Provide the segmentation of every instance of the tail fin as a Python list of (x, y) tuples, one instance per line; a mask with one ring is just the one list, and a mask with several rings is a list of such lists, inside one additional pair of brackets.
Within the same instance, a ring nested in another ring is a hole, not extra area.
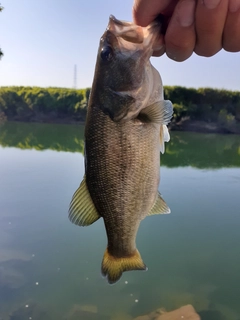
[(106, 249), (103, 259), (102, 263), (102, 267), (101, 271), (103, 276), (106, 277), (109, 283), (112, 284), (118, 281), (121, 277), (123, 272), (127, 271), (136, 270), (147, 270), (146, 266), (143, 262), (141, 257), (137, 249), (135, 251), (132, 256), (124, 257), (115, 257), (111, 255), (108, 251), (108, 249)]

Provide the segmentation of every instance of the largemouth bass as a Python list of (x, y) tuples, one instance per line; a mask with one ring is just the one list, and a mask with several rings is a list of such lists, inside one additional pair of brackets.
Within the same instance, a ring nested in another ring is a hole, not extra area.
[(70, 220), (78, 226), (89, 226), (102, 216), (105, 226), (108, 240), (108, 244), (102, 262), (102, 273), (107, 279), (109, 283), (115, 283), (121, 276), (124, 271), (135, 270), (147, 270), (136, 247), (135, 241), (140, 222), (148, 215), (170, 213), (169, 208), (158, 192), (158, 188), (160, 177), (160, 151), (164, 153), (164, 142), (170, 139), (166, 125), (170, 122), (173, 111), (171, 101), (164, 101), (162, 83), (159, 73), (151, 64), (149, 60), (156, 47), (157, 39), (160, 29), (159, 23), (155, 22), (144, 28), (129, 22), (120, 21), (111, 15), (107, 28), (100, 41), (93, 83), (88, 106), (85, 130), (85, 174), (80, 186), (74, 194), (70, 204), (69, 215)]

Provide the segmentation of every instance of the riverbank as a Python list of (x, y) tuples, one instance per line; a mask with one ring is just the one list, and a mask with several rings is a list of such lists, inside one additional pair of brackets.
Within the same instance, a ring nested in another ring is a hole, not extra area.
[[(6, 121), (17, 121), (29, 123), (50, 123), (73, 124), (84, 123), (86, 118), (87, 108), (90, 92), (90, 88), (76, 90), (67, 88), (50, 88), (28, 87), (0, 87), (0, 123)], [(191, 88), (164, 86), (164, 96), (166, 100), (172, 101), (174, 109), (173, 118), (169, 126), (171, 130), (186, 131), (191, 131), (207, 133), (231, 133), (240, 134), (240, 92), (223, 90), (208, 88), (201, 88), (197, 89)]]
[[(220, 123), (214, 122), (201, 121), (186, 119), (177, 122), (173, 120), (169, 125), (169, 130), (174, 131), (199, 132), (197, 133), (211, 133), (232, 134), (240, 134), (240, 124), (236, 123), (227, 126)], [(81, 125), (85, 124), (85, 120), (77, 120), (73, 118), (69, 117), (50, 117), (44, 115), (40, 117), (35, 117), (28, 121), (21, 121), (17, 119), (9, 121), (7, 122), (15, 123), (13, 122), (35, 123), (58, 124)], [(6, 119), (2, 119), (2, 122), (0, 116), (0, 124), (6, 122)]]
[(208, 133), (212, 133), (231, 134), (240, 134), (240, 124), (238, 123), (234, 123), (230, 125), (226, 124), (225, 125), (217, 122), (211, 122), (194, 120), (186, 119), (187, 120), (182, 120), (178, 122), (173, 121), (169, 126), (170, 130), (175, 131), (185, 131), (189, 132)]

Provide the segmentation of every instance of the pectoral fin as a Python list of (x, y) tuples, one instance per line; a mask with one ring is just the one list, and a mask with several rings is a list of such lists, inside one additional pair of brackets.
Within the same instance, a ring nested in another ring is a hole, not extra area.
[(168, 142), (170, 139), (170, 135), (168, 129), (166, 125), (162, 125), (160, 128), (160, 152), (163, 154), (165, 151), (165, 142)]
[(171, 101), (167, 100), (163, 100), (158, 102), (157, 102), (145, 108), (141, 111), (140, 115), (147, 117), (147, 118), (149, 122), (153, 122), (162, 125), (167, 125), (170, 121), (172, 117), (173, 111), (173, 107)]
[(100, 216), (97, 211), (93, 203), (86, 184), (86, 180), (85, 175), (78, 189), (75, 192), (72, 198), (69, 209), (69, 218), (71, 222), (77, 225), (82, 226), (86, 226), (90, 225), (100, 218)]
[(168, 214), (172, 211), (170, 209), (166, 203), (161, 196), (161, 195), (162, 194), (158, 193), (156, 200), (148, 215), (161, 214)]

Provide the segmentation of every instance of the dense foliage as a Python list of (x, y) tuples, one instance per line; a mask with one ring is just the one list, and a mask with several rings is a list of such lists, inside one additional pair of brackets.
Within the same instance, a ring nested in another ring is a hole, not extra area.
[(174, 118), (178, 121), (184, 117), (189, 117), (193, 120), (203, 120), (208, 122), (221, 121), (225, 118), (234, 119), (240, 121), (240, 91), (233, 91), (221, 90), (209, 88), (201, 88), (197, 89), (174, 86), (176, 87), (170, 87), (166, 86), (164, 89), (165, 99), (168, 99), (172, 101), (174, 105)]
[[(7, 120), (24, 121), (51, 122), (59, 122), (84, 121), (86, 116), (86, 109), (90, 92), (90, 88), (80, 90), (61, 88), (20, 87), (0, 87), (0, 117), (9, 119)], [(164, 89), (165, 99), (169, 99), (173, 102), (174, 108), (173, 126), (180, 123), (201, 121), (207, 123), (215, 123), (227, 132), (240, 132), (240, 91), (232, 91), (204, 88), (197, 89), (174, 86), (175, 87), (166, 86)]]
[(80, 90), (60, 88), (50, 88), (28, 87), (2, 87), (0, 90), (0, 112), (6, 116), (8, 120), (48, 122), (47, 121), (53, 122), (58, 119), (73, 120), (84, 121), (86, 116), (86, 108), (90, 92), (90, 89), (84, 89)]
[[(188, 122), (195, 122), (215, 123), (218, 128), (216, 131), (223, 132), (231, 132), (240, 133), (240, 91), (230, 91), (221, 89), (203, 88), (196, 89), (177, 86), (172, 87), (166, 86), (164, 89), (164, 98), (172, 101), (174, 108), (173, 124)], [(211, 131), (210, 129), (202, 131)], [(185, 123), (185, 129), (187, 126)]]

